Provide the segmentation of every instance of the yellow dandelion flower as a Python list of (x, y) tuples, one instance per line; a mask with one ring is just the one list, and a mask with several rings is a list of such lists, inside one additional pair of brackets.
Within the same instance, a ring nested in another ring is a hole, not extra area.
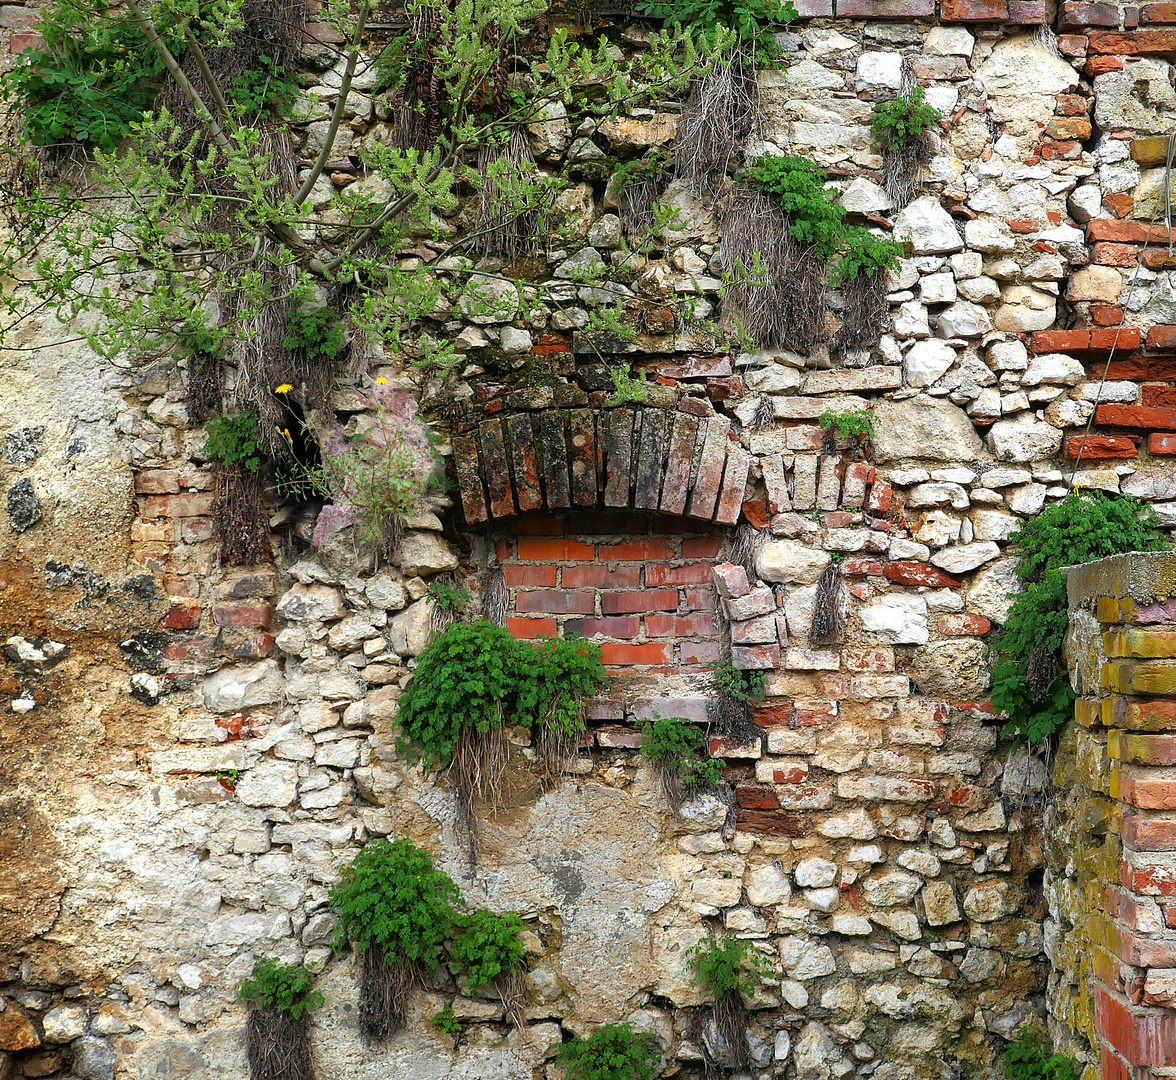
[(284, 428), (283, 433), (287, 440), (291, 440), (292, 437), (288, 428)]
[(275, 393), (282, 394), (286, 394), (293, 390), (293, 385), (288, 383), (283, 383), (275, 388)]
[(376, 378), (375, 382), (380, 385), (386, 384), (389, 378), (381, 376), (381, 377)]

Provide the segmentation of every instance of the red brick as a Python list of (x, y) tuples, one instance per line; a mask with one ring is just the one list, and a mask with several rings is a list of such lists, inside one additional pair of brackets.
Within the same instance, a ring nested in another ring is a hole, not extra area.
[(1130, 244), (1166, 244), (1168, 239), (1168, 230), (1162, 226), (1150, 226), (1134, 221), (1097, 218), (1089, 222), (1087, 230), (1087, 243), (1103, 241)]
[(682, 544), (682, 558), (715, 558), (721, 553), (722, 541), (717, 537), (705, 537), (684, 540)]
[(146, 469), (135, 474), (134, 482), (135, 492), (142, 494), (159, 494), (178, 493), (180, 489), (179, 479), (180, 475), (179, 470), (165, 469)]
[[(505, 582), (508, 587), (554, 587), (557, 583), (558, 568), (554, 566), (521, 566), (507, 563), (503, 568)], [(574, 586), (576, 582), (564, 581), (565, 585)], [(565, 573), (565, 577), (572, 572), (570, 567)]]
[(211, 660), (216, 652), (217, 638), (196, 638), (187, 640), (173, 642), (164, 648), (164, 660), (179, 662), (205, 662)]
[(1123, 307), (1115, 305), (1092, 303), (1089, 310), (1093, 321), (1097, 326), (1104, 327), (1117, 326), (1121, 324), (1123, 316)]
[(1029, 220), (1012, 219), (1005, 222), (1012, 232), (1019, 234), (1027, 234), (1036, 232), (1040, 227), (1036, 222)]
[(520, 639), (530, 639), (538, 637), (556, 637), (558, 633), (558, 625), (554, 619), (544, 618), (531, 619), (512, 617), (507, 617), (506, 627), (509, 633)]
[(890, 562), (883, 567), (883, 575), (890, 581), (905, 585), (920, 585), (937, 588), (943, 587), (958, 588), (962, 587), (962, 581), (931, 565), (916, 561)]
[(347, 38), (328, 22), (307, 22), (303, 29), (303, 37), (305, 42), (318, 42), (324, 44), (344, 44)]
[(1058, 34), (1058, 50), (1064, 57), (1084, 58), (1087, 53), (1087, 40), (1085, 34)]
[(1095, 243), (1091, 249), (1090, 254), (1090, 260), (1093, 264), (1114, 267), (1134, 267), (1138, 260), (1139, 249), (1135, 246), (1109, 243)]
[(1176, 819), (1149, 819), (1127, 814), (1122, 821), (1122, 841), (1132, 848), (1142, 851), (1165, 851), (1176, 850)]
[(678, 606), (678, 594), (676, 589), (647, 589), (636, 591), (604, 592), (600, 594), (602, 614), (640, 613), (658, 611), (675, 611)]
[(222, 646), (229, 645), (232, 656), (239, 659), (265, 657), (272, 653), (275, 642), (274, 636), (257, 629), (238, 629), (228, 631), (222, 642)]
[(1120, 883), (1126, 888), (1141, 895), (1160, 896), (1176, 896), (1176, 867), (1168, 866), (1135, 866), (1123, 860), (1120, 864)]
[(564, 535), (565, 528), (563, 519), (547, 514), (527, 514), (512, 522), (510, 526), (510, 532), (515, 535), (538, 536), (560, 536)]
[(647, 637), (715, 637), (719, 631), (718, 622), (715, 614), (701, 613), (693, 613), (685, 616), (658, 614), (650, 614), (645, 617), (645, 626)]
[(982, 616), (974, 614), (957, 613), (939, 616), (937, 623), (939, 632), (946, 635), (982, 635), (988, 632), (991, 627), (989, 620)]
[(727, 599), (737, 598), (745, 596), (751, 591), (746, 570), (743, 566), (728, 562), (711, 567), (713, 579), (720, 596)]
[(1176, 433), (1156, 433), (1149, 435), (1148, 444), (1149, 452), (1154, 455), (1176, 455)]
[(648, 587), (670, 585), (703, 584), (710, 581), (712, 568), (710, 563), (696, 563), (673, 567), (657, 563), (645, 565), (645, 582)]
[[(1127, 804), (1143, 809), (1176, 810), (1176, 781), (1128, 774), (1119, 772), (1117, 797)], [(1114, 777), (1112, 777), (1112, 793), (1114, 793)], [(1172, 965), (1163, 966), (1176, 966), (1175, 960)]]
[(145, 499), (144, 516), (148, 518), (165, 517), (173, 518), (210, 516), (214, 510), (215, 497), (214, 493), (182, 493), (180, 494), (148, 495)]
[(178, 518), (180, 529), (180, 540), (185, 543), (193, 544), (205, 542), (213, 538), (213, 522), (211, 517)]
[(269, 626), (272, 612), (269, 604), (245, 604), (241, 605), (216, 605), (213, 610), (213, 615), (216, 625), (231, 628), (265, 628)]
[(34, 32), (12, 32), (9, 43), (9, 53), (15, 56), (30, 48), (44, 51), (47, 47), (45, 40), (41, 34)]
[(595, 609), (595, 594), (587, 591), (573, 592), (558, 590), (533, 590), (516, 593), (516, 610), (521, 613), (586, 614), (593, 614)]
[(1097, 406), (1096, 415), (1096, 422), (1101, 425), (1120, 427), (1148, 429), (1170, 428), (1176, 427), (1176, 408), (1163, 408), (1109, 404)]
[(644, 514), (619, 512), (611, 513), (594, 513), (572, 513), (564, 520), (568, 534), (580, 536), (589, 535), (593, 536), (621, 534), (644, 535), (648, 529), (648, 521)]
[[(1083, 68), (1083, 73), (1089, 77), (1095, 77), (1099, 75), (1124, 69), (1124, 62), (1116, 56), (1097, 56), (1088, 59)], [(1087, 38), (1087, 49), (1089, 49), (1089, 42)]]
[(757, 645), (753, 646), (732, 646), (732, 665), (741, 670), (764, 670), (777, 668), (780, 664), (780, 650), (778, 645)]
[(879, 479), (875, 479), (871, 486), (869, 495), (866, 505), (866, 509), (874, 513), (883, 513), (889, 510), (893, 501), (894, 491), (890, 485)]
[(742, 506), (742, 512), (747, 521), (757, 530), (761, 531), (767, 527), (770, 516), (766, 503), (762, 500), (746, 500)]
[(1045, 141), (1040, 144), (1037, 152), (1040, 160), (1072, 160), (1078, 158), (1081, 153), (1081, 143), (1074, 141)]
[(836, 721), (838, 717), (838, 710), (836, 704), (821, 702), (795, 703), (792, 719), (792, 727), (826, 726)]
[[(1055, 95), (1055, 114), (1062, 116), (1086, 116), (1090, 99), (1078, 94), (1063, 94)], [(1054, 223), (1060, 225), (1060, 220)]]
[(603, 544), (599, 545), (599, 560), (606, 561), (669, 560), (675, 558), (672, 546), (666, 539), (644, 539), (630, 540), (607, 545)]
[(595, 734), (598, 745), (605, 748), (627, 748), (632, 749), (639, 748), (644, 740), (644, 736), (636, 729), (619, 725), (608, 725), (597, 730)]
[[(1128, 6), (1123, 9), (1123, 25), (1124, 29), (1134, 29), (1138, 27), (1140, 19), (1140, 8), (1133, 6)], [(1112, 135), (1112, 138), (1116, 136)]]
[(1108, 193), (1103, 198), (1103, 203), (1120, 219), (1129, 217), (1134, 208), (1135, 202), (1134, 198), (1124, 193)]
[(712, 589), (700, 587), (686, 588), (686, 608), (691, 611), (709, 611), (715, 608), (715, 596)]
[(1176, 326), (1170, 325), (1154, 325), (1147, 331), (1146, 344), (1147, 349), (1155, 351), (1170, 351), (1176, 348)]
[(1176, 407), (1176, 387), (1170, 386), (1146, 385), (1141, 388), (1141, 404), (1148, 406), (1169, 408)]
[(565, 624), (565, 636), (573, 630), (580, 636), (589, 637), (599, 635), (612, 638), (632, 638), (637, 636), (640, 626), (640, 618), (634, 617), (611, 617), (570, 620)]
[(809, 766), (803, 762), (786, 762), (775, 765), (772, 770), (771, 782), (775, 784), (792, 784), (803, 783), (808, 779)]
[(523, 560), (530, 560), (552, 562), (593, 561), (595, 554), (593, 545), (570, 539), (519, 539), (518, 544), (518, 559)]
[(1132, 1007), (1118, 995), (1112, 996), (1104, 987), (1095, 985), (1095, 1031), (1130, 1064), (1137, 1066), (1161, 1067), (1176, 1064), (1176, 1015), (1170, 1011), (1144, 1010)]
[(1061, 117), (1055, 116), (1046, 126), (1045, 132), (1052, 139), (1085, 141), (1091, 137), (1091, 123), (1084, 117)]
[(1008, 0), (942, 0), (940, 7), (943, 21), (1006, 21), (1008, 17)]
[(1152, 55), (1176, 52), (1176, 30), (1144, 30), (1131, 32), (1095, 31), (1088, 36), (1088, 51), (1092, 54), (1115, 55)]
[(735, 793), (738, 805), (746, 809), (758, 809), (767, 810), (778, 809), (780, 805), (779, 800), (773, 788), (766, 786), (747, 784), (737, 784)]
[(564, 567), (562, 584), (566, 587), (577, 588), (585, 587), (594, 588), (623, 588), (640, 586), (640, 566), (629, 566), (612, 568), (598, 564), (588, 566)]
[(501, 539), (496, 541), (495, 548), (497, 557), (500, 563), (505, 563), (514, 556), (514, 545), (512, 541)]
[(1153, 3), (1144, 5), (1140, 8), (1140, 19), (1143, 24), (1167, 24), (1176, 23), (1176, 3)]
[(168, 614), (161, 622), (161, 626), (167, 629), (178, 630), (186, 630), (195, 629), (199, 624), (202, 613), (202, 607), (198, 605), (177, 605), (172, 607)]
[(1128, 437), (1122, 436), (1091, 435), (1084, 437), (1068, 437), (1065, 441), (1065, 458), (1076, 461), (1081, 453), (1082, 460), (1098, 460), (1135, 457), (1139, 451), (1136, 442)]
[(712, 664), (720, 660), (720, 650), (717, 642), (683, 642), (679, 646), (681, 664)]
[(841, 567), (843, 575), (852, 577), (854, 576), (881, 575), (883, 571), (883, 564), (879, 561), (860, 556), (856, 557), (851, 556), (844, 560)]
[(605, 643), (600, 646), (603, 663), (610, 666), (656, 665), (672, 662), (672, 647), (666, 644), (627, 644)]
[(1076, 3), (1068, 2), (1063, 4), (1059, 22), (1059, 30), (1073, 30), (1095, 27), (1117, 29), (1120, 24), (1120, 11), (1116, 5), (1095, 3)]
[(1007, 22), (1019, 25), (1043, 25), (1048, 21), (1045, 0), (1008, 0), (1008, 11)]

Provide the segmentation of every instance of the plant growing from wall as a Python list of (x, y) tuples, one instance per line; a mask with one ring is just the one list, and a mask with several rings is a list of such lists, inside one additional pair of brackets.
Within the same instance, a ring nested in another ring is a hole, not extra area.
[(284, 347), (291, 350), (299, 350), (310, 359), (331, 363), (343, 352), (346, 345), (346, 338), (338, 316), (328, 307), (312, 307), (289, 311), (287, 333), (283, 341)]
[(729, 659), (715, 663), (713, 679), (716, 694), (708, 704), (708, 714), (718, 729), (724, 736), (745, 741), (760, 736), (760, 730), (753, 719), (750, 710), (751, 705), (763, 699), (765, 691), (766, 672), (758, 670), (746, 670), (735, 668)]
[(447, 1005), (431, 1017), (430, 1021), (442, 1032), (453, 1037), (459, 1037), (464, 1029), (455, 1015), (452, 1005)]
[(238, 998), (249, 1006), (246, 1030), (250, 1080), (312, 1080), (313, 1074), (309, 1021), (312, 1013), (324, 1003), (322, 994), (313, 989), (313, 976), (302, 964), (285, 964), (278, 958), (256, 959), (251, 975), (240, 985)]
[(502, 725), (509, 723), (525, 725), (535, 733), (540, 759), (549, 774), (560, 768), (582, 726), (581, 701), (601, 688), (605, 678), (599, 647), (579, 639), (539, 639), (534, 642), (519, 641), (503, 629), (487, 621), (453, 624), (420, 654), (415, 675), (399, 702), (400, 749), (429, 768), (446, 767), (457, 797), (459, 817), (466, 828), (471, 864), (476, 861), (479, 819), (475, 811), (475, 798), (485, 798), (496, 804), (507, 752)]
[(329, 895), (330, 905), (340, 916), (334, 945), (339, 952), (350, 943), (360, 952), (362, 964), (359, 1018), (361, 1033), (379, 1039), (398, 1032), (405, 1022), (407, 997), (413, 985), (420, 985), (426, 973), (434, 973), (441, 959), (440, 947), (450, 933), (461, 899), (456, 884), (433, 864), (430, 854), (405, 839), (369, 841), (342, 873)]
[(918, 185), (921, 167), (932, 157), (933, 145), (928, 133), (938, 124), (942, 114), (926, 101), (923, 87), (916, 85), (908, 93), (896, 95), (891, 101), (876, 104), (870, 120), (872, 145), (882, 152), (884, 187), (895, 203), (895, 209), (901, 209), (909, 203)]
[(684, 801), (700, 791), (718, 784), (722, 778), (720, 761), (710, 758), (706, 750), (705, 734), (697, 725), (686, 718), (662, 718), (640, 724), (642, 739), (640, 753), (648, 759), (657, 774), (667, 801), (676, 813)]
[(630, 366), (621, 366), (610, 369), (609, 373), (613, 386), (613, 392), (606, 400), (606, 405), (610, 407), (620, 406), (629, 403), (640, 403), (646, 401), (649, 395), (648, 373), (641, 369), (634, 369)]
[(890, 307), (887, 299), (889, 271), (897, 268), (902, 249), (899, 244), (879, 237), (865, 229), (854, 227), (847, 232), (844, 251), (834, 264), (831, 281), (841, 289), (843, 301), (840, 325), (832, 343), (836, 350), (846, 353), (867, 353), (890, 328)]
[(187, 360), (186, 405), (188, 420), (195, 422), (202, 420), (220, 404), (222, 391), (226, 356), (226, 335), (220, 329), (207, 327), (202, 321), (183, 328), (178, 335), (177, 355)]
[(836, 454), (841, 444), (848, 443), (853, 452), (869, 457), (870, 443), (874, 433), (871, 414), (868, 409), (833, 410), (828, 409), (818, 417), (818, 423), (824, 432), (823, 447), (826, 454)]
[(813, 610), (809, 634), (810, 644), (825, 646), (835, 644), (843, 632), (845, 613), (842, 594), (843, 580), (840, 560), (834, 557), (819, 576), (813, 601)]
[(655, 1037), (651, 1034), (634, 1032), (628, 1023), (603, 1025), (587, 1039), (578, 1037), (560, 1047), (555, 1062), (565, 1069), (565, 1080), (654, 1080), (661, 1068), (661, 1056), (658, 1051)]
[(1009, 718), (1001, 734), (1015, 737), (1017, 743), (1034, 743), (1053, 734), (1072, 717), (1073, 692), (1060, 653), (1067, 625), (1067, 603), (1064, 567), (1125, 552), (1166, 550), (1169, 544), (1156, 525), (1155, 510), (1131, 497), (1110, 497), (1098, 492), (1088, 494), (1071, 493), (1065, 500), (1045, 507), (1035, 518), (1024, 519), (1009, 538), (1019, 557), (1017, 572), (1025, 587), (1013, 600), (1007, 623), (997, 639), (998, 658), (993, 670), (992, 704)]
[(220, 415), (208, 423), (204, 456), (217, 464), (215, 498), (213, 510), (213, 530), (219, 539), (221, 560), (228, 565), (253, 565), (268, 561), (270, 557), (268, 514), (265, 507), (261, 471), (265, 458), (258, 422), (252, 412), (244, 411), (232, 416)]
[(707, 937), (693, 947), (687, 955), (695, 984), (713, 999), (713, 1013), (716, 1027), (722, 1039), (726, 1043), (735, 1069), (747, 1069), (751, 1063), (747, 1034), (748, 1012), (744, 1000), (753, 998), (759, 981), (770, 975), (770, 966), (766, 958), (755, 950), (749, 942), (725, 934), (722, 939)]
[(483, 908), (468, 915), (459, 915), (455, 923), (456, 931), (451, 947), (452, 958), (466, 973), (471, 992), (479, 992), (492, 985), (501, 999), (514, 1026), (521, 1031), (526, 1030), (525, 1003), (526, 986), (525, 982), (524, 947), (521, 934), (526, 925), (516, 912), (496, 913)]
[(449, 626), (463, 619), (465, 610), (472, 599), (472, 595), (468, 590), (456, 586), (456, 577), (451, 573), (443, 578), (437, 578), (429, 583), (426, 593), (429, 603), (430, 627), (430, 636), (434, 638), (444, 632)]
[(1054, 1052), (1048, 1039), (1034, 1028), (1026, 1026), (1021, 1029), (1007, 1046), (1002, 1062), (1002, 1070), (1009, 1080), (1078, 1080), (1082, 1073), (1081, 1065), (1072, 1057)]

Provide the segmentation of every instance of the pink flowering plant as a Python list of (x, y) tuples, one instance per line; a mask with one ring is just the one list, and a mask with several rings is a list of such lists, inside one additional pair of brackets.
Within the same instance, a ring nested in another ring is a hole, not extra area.
[(371, 427), (349, 438), (332, 415), (313, 412), (306, 423), (320, 446), (321, 464), (309, 469), (306, 478), (318, 494), (331, 501), (320, 514), (312, 540), (317, 547), (337, 530), (352, 524), (358, 525), (358, 538), (363, 542), (376, 541), (387, 549), (393, 546), (402, 519), (427, 512), (430, 495), (444, 484), (436, 438), (420, 419), (395, 416), (389, 395), (381, 385), (374, 385), (370, 397), (376, 413)]

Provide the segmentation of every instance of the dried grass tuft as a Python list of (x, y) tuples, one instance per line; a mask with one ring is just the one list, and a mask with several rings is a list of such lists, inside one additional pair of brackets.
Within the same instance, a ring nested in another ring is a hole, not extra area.
[(738, 990), (726, 989), (714, 1004), (713, 1013), (716, 1027), (720, 1035), (728, 1047), (734, 1068), (738, 1071), (748, 1069), (751, 1064), (750, 1049), (747, 1037), (748, 1014)]
[(920, 186), (922, 178), (922, 167), (931, 159), (933, 152), (933, 143), (926, 133), (889, 144), (883, 150), (883, 174), (885, 190), (894, 202), (894, 213), (907, 206)]
[(288, 1012), (269, 1007), (251, 1009), (246, 1023), (247, 1053), (251, 1080), (313, 1080), (314, 1074), (312, 1059), (309, 1017), (305, 1014), (296, 1018)]
[(518, 964), (495, 980), (495, 987), (503, 1003), (510, 1021), (525, 1042), (530, 1042), (530, 1030), (526, 1015), (526, 983), (525, 979), (526, 969), (523, 964)]
[(813, 645), (832, 645), (838, 640), (844, 629), (844, 613), (842, 609), (842, 588), (843, 578), (840, 563), (831, 561), (822, 572), (817, 582), (809, 638)]
[(224, 381), (224, 364), (221, 357), (206, 354), (199, 357), (195, 356), (190, 357), (188, 363), (188, 374), (185, 390), (185, 402), (188, 419), (194, 423), (201, 421), (212, 413), (220, 403)]
[(1031, 652), (1026, 665), (1026, 681), (1035, 699), (1040, 700), (1044, 698), (1053, 679), (1060, 667), (1056, 649), (1051, 648), (1048, 642), (1043, 640), (1036, 645)]
[(890, 328), (890, 308), (887, 298), (887, 274), (881, 270), (871, 274), (859, 274), (844, 281), (841, 289), (844, 301), (840, 326), (832, 342), (832, 348), (843, 353), (865, 352), (867, 365), (870, 351)]
[(421, 970), (417, 963), (403, 957), (395, 964), (389, 963), (382, 949), (373, 943), (364, 951), (362, 958), (359, 1009), (359, 1025), (361, 1033), (368, 1038), (383, 1039), (400, 1031), (406, 1022), (408, 997), (413, 986), (421, 982)]
[(759, 428), (768, 426), (774, 423), (775, 419), (774, 403), (771, 397), (767, 395), (762, 395), (757, 402), (756, 409), (752, 422), (752, 427)]
[(541, 250), (541, 241), (547, 230), (546, 216), (533, 207), (520, 213), (515, 210), (509, 184), (503, 185), (492, 173), (491, 166), (500, 161), (507, 162), (511, 172), (521, 180), (534, 173), (535, 163), (522, 129), (516, 128), (507, 143), (499, 145), (483, 145), (479, 152), (479, 169), (481, 180), (476, 218), (476, 232), (471, 248), (484, 254), (500, 256), (510, 261), (535, 255)]
[(754, 580), (756, 576), (755, 565), (758, 552), (764, 538), (763, 534), (748, 521), (744, 520), (739, 523), (735, 530), (729, 558), (731, 562), (744, 568), (750, 580)]
[(213, 513), (213, 529), (220, 541), (220, 555), (222, 563), (229, 565), (255, 565), (269, 561), (271, 557), (269, 516), (264, 503), (264, 489), (260, 475), (238, 465), (218, 470)]
[(758, 85), (754, 60), (741, 45), (733, 48), (729, 57), (716, 63), (705, 75), (692, 81), (679, 118), (675, 143), (675, 176), (685, 179), (692, 194), (699, 198), (713, 197), (726, 176), (738, 166), (747, 142), (759, 134)]
[(762, 736), (762, 731), (752, 718), (750, 710), (746, 703), (739, 700), (723, 689), (719, 689), (708, 701), (708, 719), (722, 737), (736, 740), (745, 743)]
[(508, 595), (503, 568), (500, 563), (495, 560), (487, 571), (484, 606), (485, 617), (491, 622), (500, 627), (505, 627), (508, 609)]
[(448, 777), (456, 796), (458, 827), (466, 835), (468, 863), (473, 870), (477, 864), (481, 826), (481, 819), (476, 803), (479, 799), (488, 801), (493, 808), (500, 804), (502, 777), (506, 767), (508, 750), (503, 729), (500, 723), (481, 733), (468, 725), (463, 726), (448, 769)]

